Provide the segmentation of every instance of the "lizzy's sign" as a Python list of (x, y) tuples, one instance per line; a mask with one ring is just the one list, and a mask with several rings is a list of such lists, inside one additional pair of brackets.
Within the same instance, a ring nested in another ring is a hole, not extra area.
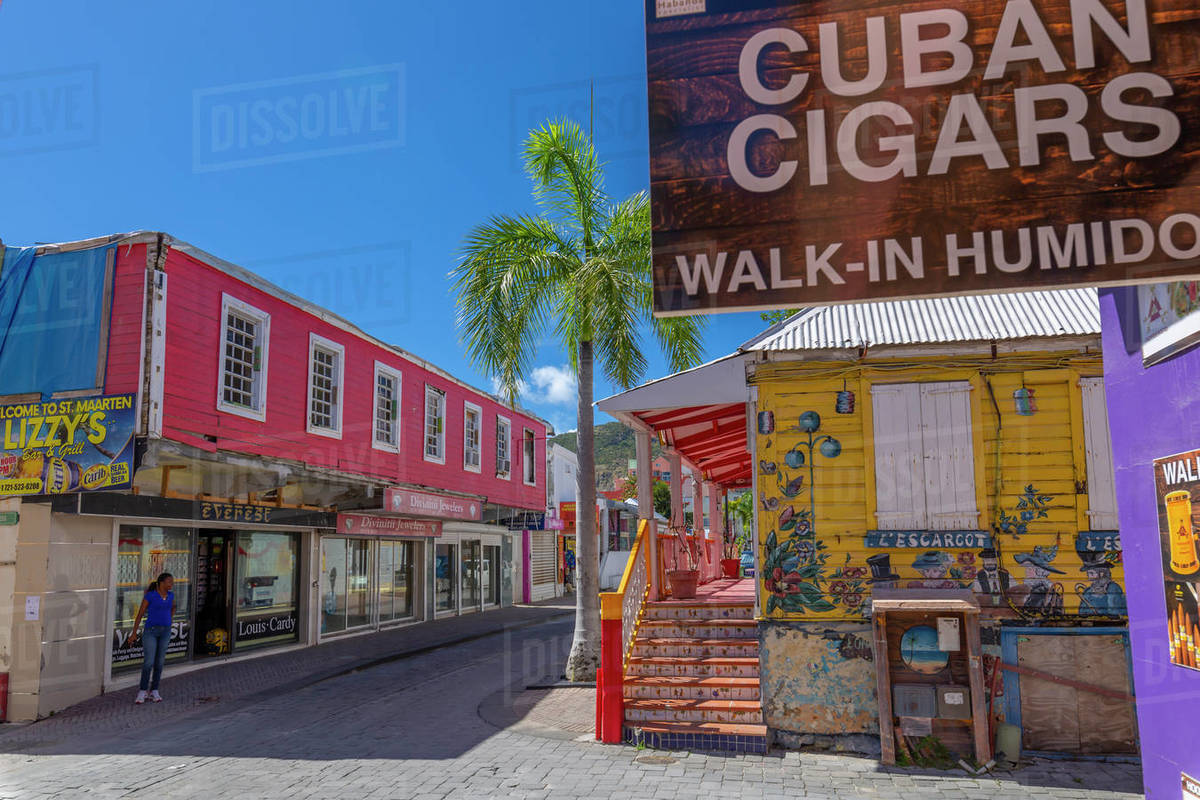
[(133, 394), (123, 394), (6, 405), (0, 405), (0, 495), (57, 494), (128, 488), (132, 481), (135, 425)]
[(340, 513), (337, 519), (337, 530), (341, 533), (363, 535), (367, 534), (418, 537), (440, 537), (442, 533), (442, 522), (433, 520), (415, 519), (359, 513)]
[(949, 0), (916, 6), (894, 0), (805, 3), (764, 0), (711, 0), (683, 11), (646, 0), (655, 313), (663, 314), (1137, 281), (1197, 274), (1200, 269), (1200, 172), (1192, 162), (1200, 142), (1200, 7), (1187, 0)]
[(421, 516), (438, 517), (460, 520), (479, 521), (482, 515), (481, 502), (475, 499), (430, 493), (401, 488), (387, 488), (384, 495), (384, 502), (386, 510), (392, 513)]

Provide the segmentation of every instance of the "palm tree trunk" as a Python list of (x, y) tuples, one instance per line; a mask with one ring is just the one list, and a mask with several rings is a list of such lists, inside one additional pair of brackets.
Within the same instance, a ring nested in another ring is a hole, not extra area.
[(586, 682), (594, 681), (600, 658), (601, 628), (599, 612), (599, 551), (596, 524), (596, 492), (593, 417), (593, 350), (591, 341), (580, 341), (578, 346), (577, 475), (576, 536), (577, 571), (576, 620), (574, 636), (565, 671), (568, 680)]

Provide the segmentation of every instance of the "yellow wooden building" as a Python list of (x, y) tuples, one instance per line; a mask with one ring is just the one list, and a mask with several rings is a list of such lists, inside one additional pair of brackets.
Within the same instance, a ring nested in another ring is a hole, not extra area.
[[(929, 707), (930, 690), (970, 693), (973, 730), (991, 730), (993, 721), (1016, 727), (1024, 750), (1064, 753), (1136, 754), (1121, 548), (1102, 372), (1099, 305), (1095, 291), (1085, 289), (988, 296), (896, 301), (806, 309), (744, 344), (732, 355), (600, 401), (598, 407), (633, 427), (648, 459), (650, 435), (706, 483), (733, 490), (749, 485), (755, 508), (754, 588), (761, 718), (776, 745), (827, 745), (879, 753), (881, 708), (971, 753), (967, 729), (949, 709)], [(915, 622), (874, 615), (872, 596), (883, 587), (901, 604), (939, 590), (972, 611), (959, 619), (966, 638), (959, 639), (935, 613)], [(648, 567), (650, 597), (661, 594), (656, 570)], [(673, 504), (682, 506), (682, 486), (673, 481)], [(659, 552), (651, 525), (648, 552)]]
[[(1125, 599), (1101, 361), (1098, 305), (1094, 291), (1076, 290), (1023, 295), (892, 302), (807, 310), (743, 346), (755, 410), (752, 440), (758, 538), (757, 559), (764, 713), (768, 726), (801, 736), (874, 732), (877, 718), (869, 629), (865, 625), (874, 588), (972, 589), (981, 605), (984, 649), (998, 661), (1004, 653), (1029, 669), (1069, 680), (1088, 677), (1119, 689), (1128, 687)], [(1017, 697), (998, 704), (999, 713), (1024, 724), (1027, 749), (1078, 752), (1129, 752), (1135, 748), (1132, 709), (1126, 704), (1069, 703), (1072, 722), (1063, 728), (1059, 684), (1006, 672), (1003, 681)], [(1099, 734), (1089, 732), (1115, 712), (1120, 719)], [(1115, 634), (1104, 638), (1075, 638), (1093, 631)]]

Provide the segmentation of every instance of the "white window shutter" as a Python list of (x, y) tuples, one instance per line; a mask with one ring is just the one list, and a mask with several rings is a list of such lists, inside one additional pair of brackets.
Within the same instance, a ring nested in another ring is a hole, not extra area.
[(973, 441), (971, 427), (970, 383), (964, 382), (921, 383), (921, 424), (928, 528), (932, 530), (960, 530), (977, 528), (979, 520), (975, 494)]
[(872, 398), (875, 456), (875, 476), (877, 499), (876, 520), (879, 530), (918, 530), (927, 528), (924, 467), (921, 445), (921, 416), (919, 387), (916, 383), (872, 386)]
[(1081, 382), (1085, 444), (1090, 528), (1094, 530), (1114, 530), (1118, 528), (1114, 466), (1103, 382), (1103, 378), (1083, 378)]

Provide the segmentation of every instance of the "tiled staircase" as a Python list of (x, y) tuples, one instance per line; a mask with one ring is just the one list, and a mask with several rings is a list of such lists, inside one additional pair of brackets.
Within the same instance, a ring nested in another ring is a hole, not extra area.
[(728, 603), (668, 601), (648, 603), (629, 658), (624, 687), (626, 739), (660, 749), (686, 749), (765, 753), (768, 744), (760, 703), (758, 636), (752, 603)]

